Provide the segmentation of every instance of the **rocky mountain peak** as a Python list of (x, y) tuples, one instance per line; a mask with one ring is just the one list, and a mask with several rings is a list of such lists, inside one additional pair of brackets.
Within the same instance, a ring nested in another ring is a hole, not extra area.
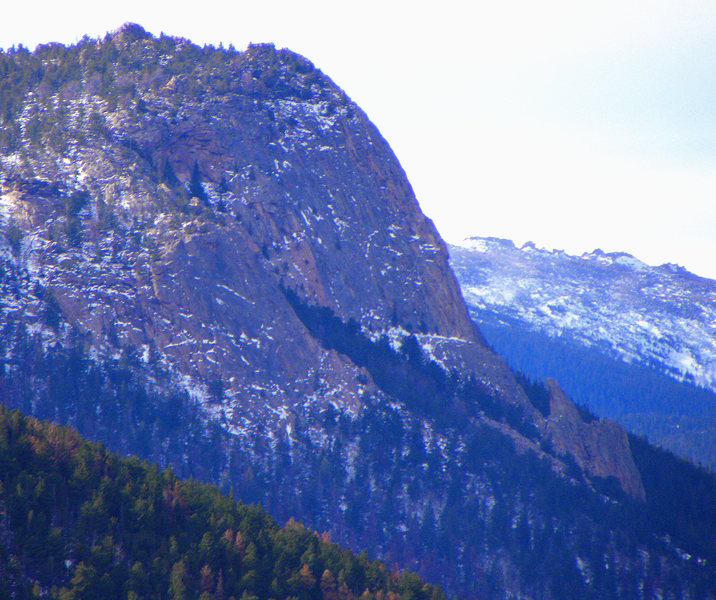
[(576, 257), (556, 250), (518, 248), (492, 238), (471, 238), (463, 247), (451, 247), (452, 261), (469, 305), (476, 309), (503, 313), (553, 337), (574, 336), (585, 344), (604, 347), (611, 353), (629, 362), (639, 360), (657, 365), (673, 376), (716, 391), (716, 282), (695, 275), (672, 265), (650, 266), (625, 252), (606, 253), (599, 249)]
[(152, 37), (141, 25), (131, 22), (127, 22), (109, 35), (113, 42), (119, 47), (127, 47), (134, 42)]
[[(126, 24), (101, 42), (84, 41), (72, 49), (44, 49), (33, 58), (41, 64), (60, 59), (67, 67), (63, 75), (29, 85), (12, 106), (19, 141), (6, 136), (2, 186), (2, 218), (11, 231), (4, 255), (9, 268), (27, 281), (5, 305), (42, 328), (47, 298), (58, 313), (58, 333), (80, 330), (95, 357), (111, 357), (127, 346), (142, 357), (147, 370), (161, 368), (236, 434), (259, 414), (280, 428), (289, 426), (288, 413), (329, 402), (359, 412), (363, 396), (380, 392), (352, 361), (315, 341), (283, 294), (289, 289), (305, 303), (326, 308), (345, 322), (353, 320), (368, 337), (389, 336), (397, 343), (413, 334), (429, 358), (444, 369), (473, 375), (502, 402), (519, 407), (526, 419), (541, 427), (541, 417), (501, 358), (492, 353), (471, 321), (448, 263), (447, 249), (431, 222), (423, 215), (397, 158), (363, 112), (307, 59), (269, 44), (251, 45), (245, 52), (199, 47), (179, 38), (153, 37), (136, 24)], [(210, 389), (220, 389), (223, 400), (216, 405)], [(20, 71), (28, 57), (10, 63)], [(45, 326), (43, 335), (49, 340), (57, 334)]]
[[(399, 162), (364, 113), (304, 57), (266, 44), (250, 46), (245, 52), (204, 48), (176, 38), (154, 38), (137, 25), (127, 24), (100, 42), (83, 42), (71, 49), (54, 50), (68, 66), (63, 76), (28, 87), (13, 107), (18, 140), (7, 138), (3, 157), (3, 219), (17, 229), (21, 243), (6, 255), (15, 269), (27, 271), (33, 287), (42, 286), (55, 300), (65, 323), (88, 333), (97, 356), (110, 356), (127, 344), (152, 357), (200, 397), (208, 382), (218, 379), (229, 398), (244, 399), (270, 374), (270, 396), (279, 404), (313, 396), (316, 380), (326, 380), (340, 401), (353, 406), (360, 394), (355, 367), (318, 347), (295, 316), (279, 288), (293, 289), (307, 302), (329, 307), (344, 320), (355, 319), (371, 336), (394, 330), (433, 336), (432, 344), (446, 361), (465, 364), (486, 356), (493, 372), (506, 372), (476, 335), (447, 262), (447, 250), (431, 222), (423, 216)], [(41, 64), (56, 57), (47, 49), (33, 58)], [(232, 401), (221, 412), (232, 421)], [(505, 385), (516, 386), (503, 374)]]

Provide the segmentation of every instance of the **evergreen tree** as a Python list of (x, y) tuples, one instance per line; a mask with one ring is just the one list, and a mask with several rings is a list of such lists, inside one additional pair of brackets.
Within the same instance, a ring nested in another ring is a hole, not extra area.
[(192, 174), (189, 189), (190, 196), (195, 197), (201, 200), (206, 204), (208, 204), (208, 197), (202, 183), (202, 179), (197, 160), (195, 162)]

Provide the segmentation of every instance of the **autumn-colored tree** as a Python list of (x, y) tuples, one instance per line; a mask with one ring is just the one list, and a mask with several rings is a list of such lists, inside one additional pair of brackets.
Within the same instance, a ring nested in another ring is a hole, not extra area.
[(302, 584), (306, 588), (314, 588), (317, 582), (315, 577), (312, 572), (308, 564), (304, 564), (299, 571), (299, 578)]
[(325, 569), (322, 575), (320, 583), (320, 587), (324, 600), (338, 600), (338, 586), (335, 577), (330, 569)]
[(203, 592), (209, 592), (214, 590), (214, 576), (213, 572), (211, 568), (207, 563), (201, 568), (200, 575), (200, 590)]

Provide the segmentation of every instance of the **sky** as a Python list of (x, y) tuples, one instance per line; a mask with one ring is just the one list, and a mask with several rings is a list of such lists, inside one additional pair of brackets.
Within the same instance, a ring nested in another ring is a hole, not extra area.
[(128, 21), (137, 22), (153, 34), (179, 35), (201, 44), (231, 44), (241, 50), (251, 42), (272, 42), (305, 55), (363, 108), (392, 147), (407, 174), (421, 206), (447, 241), (456, 242), (472, 235), (502, 237), (578, 254), (596, 249), (629, 252), (648, 264), (677, 263), (700, 275), (716, 279), (716, 1), (676, 0), (540, 0), (410, 2), (364, 0), (352, 3), (318, 0), (152, 2), (131, 0), (107, 3), (72, 0), (47, 2), (43, 0), (6, 6), (0, 26), (0, 48), (21, 44), (30, 48), (53, 40), (72, 44), (84, 35), (101, 36)]

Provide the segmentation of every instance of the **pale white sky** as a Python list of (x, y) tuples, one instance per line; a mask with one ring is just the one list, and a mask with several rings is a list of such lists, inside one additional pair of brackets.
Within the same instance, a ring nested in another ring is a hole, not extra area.
[(270, 42), (302, 53), (339, 84), (371, 117), (393, 148), (406, 171), (422, 207), (450, 242), (471, 235), (493, 235), (579, 253), (599, 247), (606, 251), (626, 251), (651, 264), (676, 262), (703, 276), (716, 278), (716, 2), (689, 0), (542, 0), (466, 1), (444, 0), (437, 4), (365, 0), (351, 3), (317, 0), (151, 2), (131, 0), (108, 5), (94, 1), (19, 2), (5, 8), (0, 27), (0, 48), (20, 43), (31, 48), (46, 41), (74, 42), (86, 33), (97, 37), (129, 20), (139, 23), (151, 32), (181, 35), (199, 43), (232, 43), (241, 50), (250, 42)]

